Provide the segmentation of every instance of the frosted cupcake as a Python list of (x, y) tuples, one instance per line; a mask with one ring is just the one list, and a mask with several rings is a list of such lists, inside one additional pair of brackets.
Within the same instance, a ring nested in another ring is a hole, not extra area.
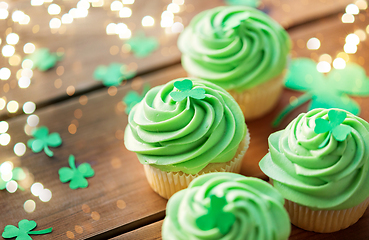
[(284, 200), (282, 196), (269, 184), (257, 178), (245, 177), (241, 175), (232, 173), (214, 173), (201, 176), (193, 181), (188, 188), (177, 193), (168, 201), (165, 217), (162, 228), (162, 236), (163, 240), (211, 239), (223, 239), (242, 240), (246, 239), (255, 240), (284, 240), (288, 239), (291, 227), (287, 213), (283, 206)]
[(249, 136), (242, 112), (232, 96), (223, 89), (209, 82), (198, 80), (176, 79), (164, 85), (155, 87), (148, 91), (144, 99), (131, 110), (125, 132), (124, 142), (127, 149), (137, 153), (139, 161), (143, 164), (148, 181), (152, 188), (164, 198), (168, 198), (176, 192), (187, 187), (192, 180), (199, 175), (211, 172), (239, 172), (242, 160), (249, 144)]
[(259, 117), (271, 110), (276, 103), (281, 93), (287, 60), (291, 45), (287, 32), (276, 22), (267, 15), (256, 9), (244, 6), (224, 6), (204, 11), (197, 15), (180, 35), (178, 43), (179, 48), (182, 53), (182, 65), (188, 74), (214, 83), (230, 92), (240, 106), (247, 120)]
[(285, 130), (274, 133), (268, 138), (270, 152), (260, 161), (260, 169), (269, 176), (274, 186), (286, 200), (286, 208), (293, 224), (303, 229), (318, 232), (334, 232), (348, 227), (356, 222), (364, 213), (369, 203), (369, 176), (368, 172), (369, 164), (369, 124), (362, 119), (348, 112), (337, 109), (315, 109), (305, 114), (301, 114), (287, 126)]

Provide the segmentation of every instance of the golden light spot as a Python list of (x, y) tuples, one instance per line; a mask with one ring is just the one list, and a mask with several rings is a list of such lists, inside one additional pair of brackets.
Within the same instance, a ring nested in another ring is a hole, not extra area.
[(56, 73), (59, 77), (60, 76), (63, 75), (64, 71), (64, 67), (63, 66), (59, 66), (58, 68), (57, 66)]
[(100, 218), (100, 214), (97, 212), (92, 212), (91, 214), (91, 218), (96, 221), (98, 221)]
[(349, 55), (348, 54), (344, 52), (339, 52), (341, 53), (338, 53), (336, 57), (338, 58), (342, 58), (343, 59), (347, 62), (349, 61)]
[(342, 15), (341, 21), (344, 23), (353, 23), (355, 20), (354, 16), (351, 14), (346, 13)]
[(74, 114), (75, 118), (80, 119), (81, 118), (83, 114), (82, 115), (82, 110), (80, 109), (76, 109), (74, 112)]
[(84, 95), (82, 95), (79, 99), (79, 103), (82, 105), (86, 105), (88, 101), (88, 97)]
[(323, 54), (319, 57), (319, 61), (325, 61), (329, 63), (332, 63), (332, 57), (328, 54)]
[(126, 207), (126, 203), (122, 200), (118, 200), (117, 203), (117, 207), (120, 209), (124, 209)]
[(56, 79), (54, 82), (55, 89), (56, 87), (57, 89), (61, 87), (62, 85), (62, 80), (60, 79)]
[(90, 212), (90, 208), (87, 204), (83, 204), (82, 207), (82, 211), (86, 213), (89, 213)]
[(70, 122), (76, 126), (77, 129), (79, 127), (79, 123), (78, 120), (74, 119)]
[(117, 93), (117, 88), (114, 86), (112, 86), (108, 88), (108, 94), (111, 96), (115, 96)]
[(67, 231), (66, 234), (69, 239), (74, 239), (74, 237), (75, 237), (73, 232), (69, 231)]
[(14, 66), (18, 66), (21, 62), (21, 58), (20, 56), (16, 54), (9, 58), (9, 65)]
[(81, 61), (75, 61), (72, 66), (74, 73), (78, 73), (77, 74), (81, 72), (82, 68), (82, 64)]
[(17, 111), (19, 107), (19, 105), (17, 101), (13, 100), (9, 101), (7, 105), (7, 109), (9, 113), (13, 113), (17, 112)]
[(4, 83), (3, 90), (6, 94), (9, 90), (10, 88), (10, 87), (8, 83), (6, 83), (5, 85)]
[(27, 68), (30, 69), (33, 67), (33, 63), (32, 60), (28, 59), (24, 59), (26, 60), (23, 60), (22, 64), (22, 68), (25, 69)]
[(122, 53), (129, 53), (131, 50), (131, 46), (128, 44), (123, 44), (122, 48), (121, 49)]
[(66, 91), (69, 96), (71, 96), (75, 93), (75, 89), (74, 86), (71, 85), (67, 87)]
[(142, 86), (144, 81), (143, 80), (141, 77), (137, 77), (133, 79), (131, 83), (131, 85), (132, 89), (136, 90), (136, 91), (140, 89)]
[(34, 25), (32, 28), (32, 32), (35, 34), (39, 31), (40, 27), (39, 25)]
[(139, 68), (138, 67), (137, 63), (133, 62), (129, 63), (131, 64), (127, 64), (129, 65), (127, 66), (129, 71), (135, 71)]
[(124, 131), (120, 130), (117, 130), (115, 134), (115, 137), (119, 140), (123, 140), (124, 138)]
[(118, 114), (118, 115), (124, 112), (126, 107), (125, 106), (123, 103), (124, 102), (118, 102), (116, 106), (116, 114)]
[(68, 132), (71, 134), (75, 134), (77, 130), (77, 128), (75, 124), (70, 124), (68, 127)]
[(358, 36), (360, 41), (365, 41), (366, 39), (366, 34), (364, 30), (360, 29), (357, 30), (353, 33)]
[(34, 211), (36, 207), (36, 202), (35, 204), (34, 200), (30, 200), (32, 199), (28, 200), (24, 203), (24, 205), (23, 206), (25, 211), (28, 213), (30, 213), (34, 212)]
[(115, 55), (119, 53), (119, 47), (115, 45), (111, 46), (109, 51), (111, 55)]
[(366, 0), (359, 0), (355, 2), (355, 4), (359, 9), (363, 10), (367, 9), (368, 5)]
[(75, 227), (75, 231), (80, 234), (84, 233), (83, 232), (83, 228), (81, 226), (77, 225)]
[(6, 105), (6, 100), (3, 98), (5, 97), (1, 98), (0, 99), (0, 110), (3, 110)]
[(111, 163), (112, 167), (116, 169), (120, 168), (122, 164), (120, 160), (121, 159), (115, 158), (114, 157), (111, 161)]

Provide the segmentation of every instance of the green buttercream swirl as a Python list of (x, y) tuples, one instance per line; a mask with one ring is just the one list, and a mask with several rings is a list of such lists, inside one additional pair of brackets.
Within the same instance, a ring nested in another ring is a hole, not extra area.
[(181, 34), (178, 41), (179, 48), (182, 53), (182, 65), (189, 74), (214, 83), (228, 90), (240, 91), (251, 88), (267, 81), (281, 74), (286, 65), (287, 57), (291, 48), (291, 44), (290, 39), (286, 31), (276, 22), (264, 13), (256, 9), (244, 6), (229, 6), (227, 7), (219, 7), (202, 12), (193, 18), (190, 24)]
[[(201, 176), (193, 180), (187, 189), (182, 190), (173, 195), (168, 202), (166, 210), (166, 216), (163, 223), (162, 232), (163, 240), (214, 239), (253, 240), (287, 240), (291, 229), (289, 218), (287, 213), (283, 206), (284, 200), (280, 194), (269, 184), (259, 179), (248, 177), (233, 173), (209, 173)], [(231, 213), (237, 218), (228, 232), (223, 235), (216, 226), (212, 229), (205, 231), (201, 230), (196, 223), (197, 219), (206, 213), (210, 203), (210, 198), (213, 194), (219, 197), (225, 197), (226, 201), (223, 211)]]
[[(368, 172), (369, 164), (369, 124), (362, 119), (348, 112), (346, 118), (342, 124), (351, 127), (351, 132), (344, 141), (337, 141), (331, 134), (328, 143), (320, 149), (319, 145), (324, 142), (329, 132), (318, 134), (314, 132), (315, 123), (315, 119), (320, 118), (329, 120), (328, 113), (330, 109), (315, 109), (305, 114), (301, 114), (287, 126), (285, 130), (271, 134), (269, 138), (269, 148), (270, 152), (261, 160), (260, 165), (261, 170), (273, 180), (274, 187), (287, 199), (302, 205), (307, 206), (313, 209), (338, 210), (350, 208), (359, 204), (365, 200), (369, 195), (369, 176)], [(338, 111), (344, 111), (339, 109), (334, 109)]]
[(244, 117), (238, 105), (229, 93), (217, 86), (208, 82), (199, 80), (193, 80), (193, 89), (200, 88), (205, 89), (205, 99), (197, 99), (188, 97), (178, 103), (169, 96), (172, 91), (178, 91), (173, 85), (175, 81), (179, 81), (184, 79), (176, 79), (164, 85), (152, 88), (146, 95), (143, 100), (132, 109), (128, 117), (128, 124), (126, 128), (124, 142), (127, 149), (136, 153), (141, 164), (149, 164), (164, 171), (173, 172), (181, 171), (190, 174), (196, 174), (210, 163), (226, 162), (231, 160), (234, 156), (240, 143), (244, 138), (247, 130)]

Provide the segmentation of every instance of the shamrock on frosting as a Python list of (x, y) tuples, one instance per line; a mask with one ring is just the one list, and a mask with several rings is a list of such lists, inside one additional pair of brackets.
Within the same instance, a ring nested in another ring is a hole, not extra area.
[(16, 237), (16, 240), (32, 240), (32, 238), (28, 235), (33, 234), (46, 234), (52, 232), (52, 228), (49, 228), (44, 230), (34, 231), (30, 231), (37, 227), (37, 225), (35, 221), (30, 221), (26, 219), (24, 219), (18, 222), (18, 228), (12, 225), (9, 225), (5, 226), (4, 231), (2, 234), (3, 239), (4, 238), (12, 238)]
[(331, 110), (328, 113), (329, 120), (328, 120), (321, 118), (317, 118), (315, 121), (316, 126), (315, 124), (314, 132), (318, 134), (329, 132), (329, 133), (325, 140), (319, 147), (320, 148), (324, 147), (327, 143), (331, 135), (338, 141), (344, 141), (347, 137), (348, 135), (351, 131), (351, 127), (346, 125), (341, 125), (346, 118), (347, 116), (346, 112), (343, 111)]
[(171, 97), (174, 101), (179, 102), (186, 98), (190, 98), (189, 97), (196, 99), (204, 99), (205, 97), (205, 90), (201, 88), (198, 88), (192, 89), (193, 85), (192, 81), (188, 79), (184, 79), (183, 81), (178, 81), (174, 82), (174, 87), (178, 89), (180, 91), (172, 91), (170, 94)]
[(66, 167), (60, 168), (58, 172), (59, 174), (60, 181), (64, 183), (70, 181), (69, 187), (72, 189), (82, 188), (86, 188), (88, 185), (88, 181), (85, 179), (94, 176), (94, 171), (91, 167), (89, 163), (83, 163), (76, 168), (75, 163), (75, 157), (71, 154), (69, 157), (69, 164), (71, 168)]
[(125, 110), (126, 114), (130, 114), (129, 113), (134, 106), (142, 100), (150, 88), (150, 86), (149, 84), (145, 84), (141, 95), (138, 94), (138, 92), (132, 90), (127, 93), (126, 95), (123, 99), (123, 101), (126, 105), (126, 109)]
[[(16, 167), (8, 172), (0, 171), (0, 190), (4, 190), (5, 189), (8, 182), (13, 181), (18, 181), (22, 180), (26, 178), (26, 175), (21, 167)], [(25, 190), (23, 189), (22, 189), (18, 184), (18, 188), (22, 190)], [(6, 162), (2, 164), (0, 166), (0, 169), (3, 164), (6, 164)], [(10, 175), (9, 177), (7, 176)]]
[(233, 213), (228, 212), (224, 211), (224, 208), (227, 204), (225, 197), (218, 197), (215, 195), (211, 195), (210, 198), (210, 206), (207, 208), (208, 212), (204, 215), (202, 215), (196, 219), (196, 223), (199, 228), (204, 231), (206, 231), (214, 228), (218, 228), (220, 232), (224, 235), (224, 234), (228, 233), (236, 219)]
[(62, 56), (58, 56), (58, 54), (54, 53), (50, 53), (49, 49), (47, 48), (40, 48), (30, 55), (26, 57), (26, 59), (30, 59), (33, 63), (32, 68), (37, 68), (41, 71), (46, 71), (51, 68), (55, 66), (57, 62), (61, 60), (62, 58)]
[(102, 83), (106, 86), (116, 86), (120, 85), (123, 81), (123, 80), (127, 80), (134, 77), (137, 74), (133, 71), (128, 71), (126, 65), (118, 63), (113, 63), (108, 66), (105, 66), (101, 65), (96, 68), (93, 75), (96, 80), (102, 81)]
[(353, 114), (358, 115), (360, 111), (359, 105), (348, 96), (369, 96), (369, 80), (363, 68), (357, 64), (353, 63), (348, 63), (344, 69), (333, 69), (329, 74), (325, 75), (317, 71), (316, 66), (318, 65), (313, 60), (305, 58), (299, 58), (292, 61), (285, 82), (285, 86), (289, 89), (306, 92), (286, 106), (273, 122), (273, 126), (277, 126), (289, 112), (306, 102), (311, 101), (308, 107), (308, 110), (319, 108), (339, 108), (347, 111)]
[(135, 36), (126, 41), (127, 44), (130, 45), (131, 50), (137, 58), (138, 57), (145, 57), (149, 55), (159, 47), (159, 43), (157, 39), (153, 37), (146, 37), (144, 33), (145, 32), (140, 32)]
[(41, 152), (43, 149), (49, 157), (53, 157), (53, 152), (47, 147), (57, 147), (61, 145), (62, 141), (60, 137), (59, 133), (53, 133), (49, 134), (49, 131), (47, 127), (43, 126), (41, 126), (41, 127), (33, 129), (32, 133), (31, 135), (35, 138), (33, 139), (28, 140), (27, 145), (28, 147), (32, 149), (32, 151), (36, 153)]

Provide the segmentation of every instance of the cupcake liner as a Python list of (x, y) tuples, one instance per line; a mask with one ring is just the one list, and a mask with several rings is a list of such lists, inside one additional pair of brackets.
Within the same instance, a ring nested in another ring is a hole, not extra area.
[(144, 165), (145, 174), (150, 185), (153, 189), (157, 193), (164, 198), (168, 199), (175, 193), (183, 189), (187, 188), (191, 181), (197, 177), (204, 174), (212, 172), (230, 172), (239, 173), (241, 166), (243, 158), (249, 146), (250, 137), (248, 132), (243, 141), (241, 142), (233, 159), (227, 162), (223, 163), (210, 163), (203, 169), (198, 173), (194, 175), (181, 172), (166, 172), (152, 166), (148, 165)]
[(298, 227), (306, 230), (311, 231), (322, 233), (328, 233), (338, 231), (346, 228), (352, 225), (358, 221), (362, 216), (367, 208), (369, 204), (369, 197), (360, 204), (351, 208), (340, 210), (312, 210), (308, 207), (297, 204), (286, 199), (285, 203), (285, 207), (290, 217), (291, 223)]
[(283, 82), (286, 70), (284, 71), (280, 75), (266, 82), (249, 89), (245, 90), (241, 92), (237, 92), (232, 90), (227, 90), (234, 98), (239, 105), (241, 109), (244, 114), (246, 120), (251, 120), (260, 117), (270, 111), (276, 104), (282, 92), (283, 86)]

